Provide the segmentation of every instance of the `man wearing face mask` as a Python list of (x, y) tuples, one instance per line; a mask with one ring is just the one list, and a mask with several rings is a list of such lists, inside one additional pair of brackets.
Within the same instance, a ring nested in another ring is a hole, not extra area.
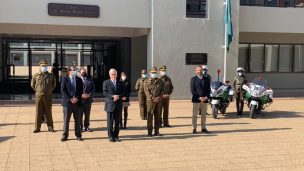
[[(80, 78), (81, 78), (83, 82), (83, 86), (82, 103), (82, 110), (80, 119), (81, 123), (81, 129), (82, 131), (84, 126), (84, 131), (92, 132), (92, 131), (89, 126), (90, 126), (90, 117), (91, 107), (93, 100), (93, 96), (95, 92), (95, 86), (93, 80), (87, 76), (87, 72), (86, 69), (82, 68), (81, 70), (80, 68)], [(83, 114), (85, 116), (84, 123), (83, 120)]]
[(240, 68), (237, 68), (237, 75), (234, 80), (233, 86), (235, 91), (234, 95), (236, 100), (236, 104), (237, 112), (238, 115), (242, 115), (243, 113), (244, 100), (243, 96), (244, 92), (242, 88), (243, 85), (246, 84), (247, 84), (247, 80), (244, 74), (244, 69), (242, 67), (238, 67)]
[(33, 77), (31, 81), (31, 86), (35, 92), (36, 115), (35, 124), (35, 130), (32, 132), (36, 133), (40, 132), (42, 120), (42, 116), (45, 115), (47, 123), (48, 129), (50, 132), (54, 132), (52, 113), (52, 92), (55, 88), (56, 86), (56, 81), (55, 77), (52, 73), (48, 72), (47, 62), (45, 60), (41, 60), (39, 64), (40, 66), (40, 72), (33, 75)]
[(159, 77), (163, 83), (164, 87), (164, 92), (162, 97), (160, 100), (161, 105), (160, 110), (160, 125), (161, 127), (163, 122), (164, 125), (162, 126), (167, 127), (170, 127), (168, 118), (169, 116), (169, 102), (170, 96), (172, 93), (174, 88), (171, 80), (169, 76), (168, 77), (166, 72), (167, 70), (166, 66), (164, 66), (159, 69), (160, 77)]
[(192, 122), (193, 128), (193, 134), (197, 133), (196, 129), (197, 127), (197, 116), (199, 109), (201, 112), (201, 127), (202, 127), (201, 131), (204, 133), (209, 133), (209, 132), (206, 128), (206, 116), (208, 100), (210, 97), (211, 88), (210, 87), (210, 79), (207, 75), (207, 66), (202, 67), (198, 66), (196, 69), (196, 76), (192, 77), (191, 80), (190, 85), (190, 89), (192, 94), (193, 110)]
[(145, 69), (142, 69), (141, 74), (141, 78), (138, 79), (135, 86), (135, 90), (137, 91), (138, 95), (139, 104), (140, 110), (140, 116), (142, 120), (146, 120), (147, 118), (147, 103), (146, 103), (147, 101), (146, 96), (144, 90), (144, 83), (147, 78), (147, 73)]
[(64, 120), (63, 132), (62, 136), (61, 141), (66, 141), (68, 140), (69, 132), (69, 126), (71, 115), (73, 114), (74, 121), (75, 123), (74, 125), (75, 135), (78, 141), (82, 141), (81, 127), (80, 122), (80, 117), (82, 110), (82, 102), (83, 86), (83, 82), (81, 78), (77, 77), (77, 72), (75, 67), (71, 66), (69, 69), (69, 75), (63, 78), (61, 84), (62, 104), (63, 108)]
[(153, 125), (153, 116), (154, 118), (154, 124), (155, 136), (161, 136), (159, 132), (160, 114), (159, 110), (160, 108), (161, 102), (160, 104), (160, 99), (163, 95), (164, 89), (163, 83), (157, 76), (157, 68), (153, 66), (150, 70), (150, 78), (144, 81), (144, 89), (147, 99), (147, 112), (148, 116), (147, 121), (148, 137), (152, 137)]

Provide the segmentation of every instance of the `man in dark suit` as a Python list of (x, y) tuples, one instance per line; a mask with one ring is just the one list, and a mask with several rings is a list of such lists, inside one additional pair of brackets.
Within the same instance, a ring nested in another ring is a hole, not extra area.
[[(89, 128), (90, 124), (90, 115), (91, 107), (93, 100), (93, 96), (95, 92), (95, 86), (93, 80), (88, 77), (87, 74), (86, 69), (81, 69), (80, 72), (80, 78), (82, 79), (83, 83), (83, 89), (82, 100), (82, 104), (81, 121), (81, 129), (82, 131), (84, 125), (84, 131), (92, 132), (93, 131)], [(83, 115), (85, 115), (85, 119), (83, 123)]]
[[(122, 103), (123, 87), (121, 82), (117, 80), (117, 72), (116, 70), (112, 68), (109, 72), (110, 79), (104, 81), (103, 86), (103, 91), (105, 98), (105, 107), (104, 109), (107, 113), (107, 119), (108, 137), (110, 142), (119, 142), (119, 137), (118, 139), (119, 131), (119, 113), (121, 109), (122, 111)], [(113, 127), (113, 123), (114, 125), (114, 130)]]
[(197, 75), (191, 78), (190, 89), (192, 94), (193, 110), (192, 122), (193, 128), (193, 134), (197, 133), (196, 129), (197, 127), (197, 115), (200, 109), (201, 111), (201, 120), (202, 132), (206, 133), (210, 133), (209, 132), (206, 128), (206, 116), (208, 100), (210, 97), (211, 88), (210, 87), (210, 80), (207, 74), (207, 68), (205, 65), (203, 70), (202, 66), (198, 66), (196, 69), (196, 73)]
[(69, 72), (68, 76), (67, 76), (62, 79), (61, 86), (62, 102), (64, 117), (64, 121), (63, 134), (61, 140), (61, 141), (65, 141), (68, 139), (69, 133), (69, 124), (72, 113), (73, 113), (73, 117), (75, 122), (75, 133), (77, 140), (82, 141), (81, 129), (80, 122), (80, 116), (82, 108), (82, 99), (81, 97), (83, 93), (83, 83), (82, 81), (77, 75), (76, 67), (72, 66), (69, 68)]

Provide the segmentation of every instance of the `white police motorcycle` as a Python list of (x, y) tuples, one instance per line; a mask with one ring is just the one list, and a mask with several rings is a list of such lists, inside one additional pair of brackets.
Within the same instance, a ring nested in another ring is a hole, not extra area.
[(262, 80), (261, 77), (255, 79), (250, 83), (247, 84), (242, 87), (245, 91), (244, 94), (244, 99), (247, 104), (249, 108), (250, 114), (250, 118), (252, 119), (256, 117), (256, 113), (257, 115), (259, 113), (267, 107), (270, 106), (273, 101), (273, 91), (272, 89), (267, 87), (267, 82), (266, 80)]
[(219, 110), (221, 114), (225, 114), (226, 112), (226, 110), (233, 98), (233, 90), (232, 90), (230, 85), (228, 85), (230, 81), (226, 81), (224, 85), (224, 83), (219, 81), (219, 76), (220, 70), (218, 70), (218, 81), (212, 82), (211, 85), (211, 91), (210, 95), (212, 112), (212, 116), (216, 119), (218, 116)]

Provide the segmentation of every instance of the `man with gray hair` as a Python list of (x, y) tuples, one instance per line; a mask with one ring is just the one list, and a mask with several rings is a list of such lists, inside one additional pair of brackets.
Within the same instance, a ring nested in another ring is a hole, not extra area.
[[(104, 81), (103, 84), (103, 93), (105, 97), (105, 107), (104, 109), (107, 113), (107, 121), (108, 137), (110, 142), (119, 142), (119, 137), (118, 139), (119, 131), (119, 114), (121, 109), (122, 111), (122, 104), (123, 86), (121, 82), (117, 80), (117, 73), (116, 69), (112, 68), (111, 70), (110, 68), (109, 75), (110, 79)], [(114, 128), (113, 130), (113, 126), (114, 124)]]

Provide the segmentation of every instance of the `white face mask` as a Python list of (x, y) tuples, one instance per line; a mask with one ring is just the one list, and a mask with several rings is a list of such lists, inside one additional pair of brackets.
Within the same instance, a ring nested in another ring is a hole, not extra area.
[(48, 68), (49, 67), (41, 67), (41, 72), (47, 72)]
[(166, 76), (166, 72), (162, 71), (160, 73), (161, 76)]
[(151, 78), (157, 78), (157, 74), (150, 74)]
[(243, 73), (242, 72), (238, 72), (238, 76), (243, 76)]
[(126, 80), (126, 76), (121, 76), (121, 78), (124, 82)]
[(147, 78), (147, 74), (142, 74), (142, 78)]

